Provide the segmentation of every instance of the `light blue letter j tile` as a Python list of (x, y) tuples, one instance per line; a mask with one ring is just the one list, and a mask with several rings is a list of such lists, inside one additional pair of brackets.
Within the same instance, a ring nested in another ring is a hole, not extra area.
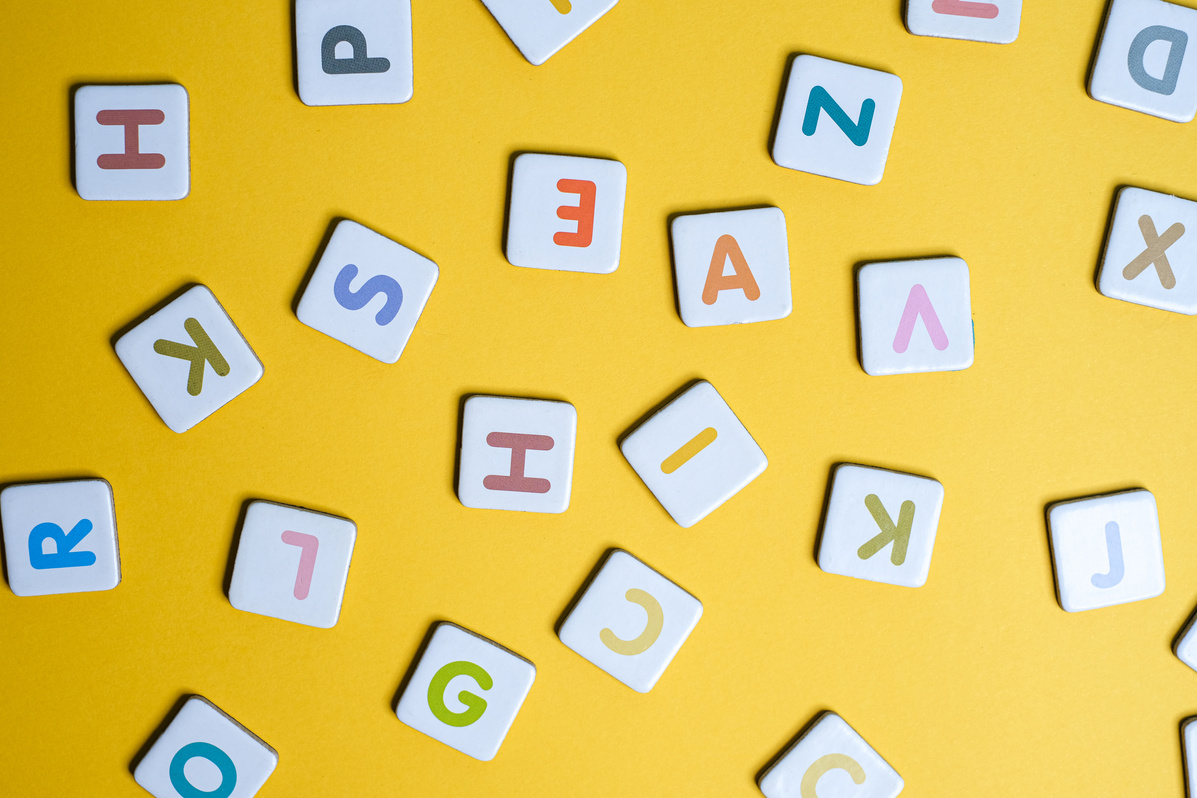
[(1109, 562), (1109, 572), (1104, 574), (1096, 574), (1092, 576), (1091, 581), (1094, 586), (1103, 589), (1111, 588), (1117, 585), (1122, 581), (1124, 574), (1124, 565), (1119, 526), (1115, 521), (1106, 523), (1105, 533)]

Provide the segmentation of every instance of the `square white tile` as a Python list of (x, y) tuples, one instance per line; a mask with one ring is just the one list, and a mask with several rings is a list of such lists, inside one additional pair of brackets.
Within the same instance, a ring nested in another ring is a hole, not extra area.
[(765, 470), (768, 464), (765, 454), (711, 383), (700, 381), (646, 420), (623, 440), (620, 448), (626, 459), (668, 513), (681, 527), (691, 527), (740, 491)]
[(134, 780), (156, 798), (248, 798), (257, 794), (278, 765), (278, 753), (258, 737), (206, 699), (199, 696), (191, 696), (135, 768)]
[(903, 86), (900, 78), (892, 74), (808, 55), (801, 55), (794, 58), (782, 106), (780, 119), (772, 150), (773, 161), (783, 167), (864, 185), (877, 185), (882, 179), (896, 122)]
[(842, 463), (834, 470), (830, 499), (822, 532), (818, 562), (824, 572), (908, 587), (921, 587), (927, 582), (944, 494), (943, 484), (933, 479), (877, 468)]
[(699, 621), (703, 611), (702, 602), (625, 551), (611, 552), (561, 627), (559, 637), (566, 646), (636, 691), (646, 694), (654, 687)]
[(74, 95), (75, 179), (78, 195), (86, 200), (178, 200), (187, 197), (190, 191), (189, 108), (188, 94), (183, 86), (175, 84), (153, 85), (90, 85), (79, 88)]
[(838, 715), (829, 712), (823, 714), (760, 779), (759, 787), (766, 798), (876, 798), (896, 798), (904, 788), (904, 780), (867, 742)]
[(321, 628), (331, 628), (338, 622), (356, 536), (356, 525), (350, 520), (301, 508), (264, 501), (253, 501), (247, 510), (236, 554), (229, 593), (230, 602), (236, 609)]
[(1197, 10), (1161, 0), (1113, 0), (1107, 16), (1089, 86), (1089, 94), (1096, 100), (1178, 122), (1190, 122), (1197, 113), (1197, 56), (1191, 57), (1190, 47), (1197, 47)]
[(536, 675), (536, 668), (530, 661), (484, 638), (453, 624), (439, 622), (396, 707), (397, 718), (403, 723), (475, 759), (489, 761), (495, 757), (530, 690)]
[(789, 253), (785, 216), (778, 207), (680, 215), (672, 221), (671, 235), (680, 314), (684, 323), (691, 327), (737, 324), (781, 319), (790, 315), (792, 307)]
[(3, 529), (9, 587), (17, 596), (29, 596), (110, 590), (121, 582), (121, 573), (113, 493), (109, 483), (101, 479), (80, 480), (12, 485), (0, 491), (0, 525)]
[(1123, 492), (1059, 502), (1049, 507), (1048, 520), (1059, 603), (1065, 611), (1076, 612), (1153, 598), (1162, 594), (1166, 585), (1160, 532), (1155, 498), (1148, 490), (1137, 489)]
[(615, 271), (619, 266), (627, 175), (624, 164), (613, 160), (530, 153), (525, 153), (514, 159), (506, 253), (509, 263), (519, 267), (606, 274)]
[(909, 31), (915, 35), (1004, 44), (1013, 43), (1019, 35), (1022, 6), (1022, 0), (906, 0), (906, 24)]
[(1139, 188), (1123, 187), (1118, 194), (1111, 229), (1098, 277), (1098, 290), (1107, 297), (1188, 315), (1197, 315), (1197, 275), (1192, 268), (1197, 261), (1197, 202)]
[(527, 60), (534, 65), (541, 65), (614, 7), (618, 0), (515, 0), (481, 0)]
[(295, 0), (295, 43), (299, 97), (308, 106), (323, 106), (406, 103), (413, 95), (412, 21), (410, 0)]
[(264, 373), (262, 364), (208, 287), (198, 285), (189, 289), (118, 339), (115, 345), (116, 354), (163, 421), (175, 433), (185, 432), (256, 383)]
[(972, 319), (969, 268), (959, 257), (869, 263), (857, 271), (861, 365), (866, 373), (873, 376), (924, 372), (962, 370), (972, 366), (974, 358), (974, 333)]
[(434, 262), (395, 242), (353, 221), (343, 220), (338, 223), (298, 304), (297, 316), (301, 322), (384, 363), (397, 362), (414, 330), (439, 276), (439, 269)]
[(571, 404), (565, 402), (490, 396), (472, 396), (465, 402), (460, 451), (460, 462), (457, 495), (465, 507), (548, 513), (564, 513), (570, 501), (578, 413)]

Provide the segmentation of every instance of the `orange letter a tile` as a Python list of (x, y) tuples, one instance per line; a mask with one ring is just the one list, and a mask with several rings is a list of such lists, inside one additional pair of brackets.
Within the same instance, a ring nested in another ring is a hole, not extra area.
[[(717, 240), (702, 295), (702, 301), (709, 306), (715, 304), (721, 291), (741, 289), (748, 300), (754, 301), (760, 297), (760, 289), (736, 239), (732, 236), (725, 234)], [(733, 275), (724, 276), (724, 264), (729, 257), (733, 268)]]

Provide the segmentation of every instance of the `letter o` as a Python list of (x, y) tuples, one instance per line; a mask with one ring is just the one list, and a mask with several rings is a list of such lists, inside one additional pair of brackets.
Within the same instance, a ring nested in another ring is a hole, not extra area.
[(483, 668), (474, 663), (466, 661), (457, 661), (445, 665), (439, 669), (430, 682), (428, 690), (428, 705), (434, 716), (447, 725), (457, 727), (469, 726), (481, 718), (487, 708), (487, 702), (481, 697), (466, 691), (459, 692), (458, 700), (468, 708), (461, 712), (453, 712), (444, 704), (444, 695), (452, 678), (463, 675), (473, 678), (483, 691), (493, 688), (493, 679)]
[[(212, 744), (204, 742), (192, 742), (180, 748), (171, 761), (169, 769), (170, 782), (181, 798), (228, 798), (236, 787), (237, 777), (236, 769), (232, 760), (225, 751)], [(221, 773), (221, 783), (215, 790), (209, 791), (200, 790), (189, 781), (184, 771), (185, 764), (194, 758), (203, 758), (215, 765)]]

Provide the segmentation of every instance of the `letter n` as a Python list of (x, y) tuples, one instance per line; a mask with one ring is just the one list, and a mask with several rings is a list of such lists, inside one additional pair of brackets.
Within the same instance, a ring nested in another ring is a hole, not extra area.
[[(737, 241), (733, 236), (726, 234), (720, 237), (716, 243), (702, 295), (702, 301), (709, 306), (715, 304), (721, 291), (741, 289), (748, 300), (755, 301), (761, 294), (759, 287)], [(724, 265), (730, 257), (734, 274), (728, 276), (724, 276)]]
[(855, 146), (863, 147), (869, 139), (876, 103), (871, 99), (866, 99), (862, 104), (858, 120), (854, 122), (835, 100), (831, 96), (825, 88), (817, 85), (811, 90), (805, 115), (802, 130), (806, 136), (812, 136), (816, 133), (821, 112), (825, 110), (828, 116), (844, 133)]

